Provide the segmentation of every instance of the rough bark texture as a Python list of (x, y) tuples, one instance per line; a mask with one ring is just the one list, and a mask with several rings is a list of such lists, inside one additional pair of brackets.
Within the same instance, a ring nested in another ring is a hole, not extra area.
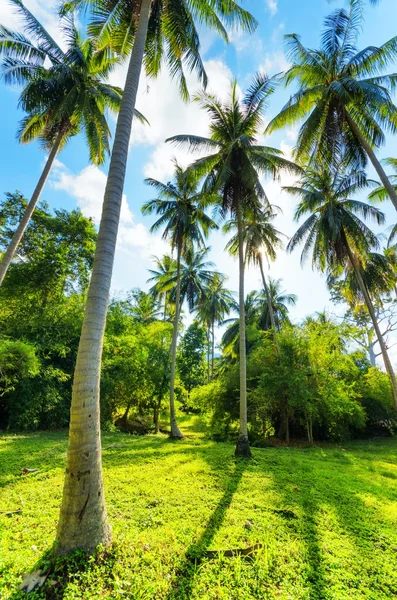
[(397, 195), (391, 183), (384, 170), (375, 153), (363, 135), (359, 128), (349, 114), (347, 114), (346, 117), (350, 127), (359, 140), (365, 151), (372, 163), (383, 185), (386, 189), (391, 200), (396, 210), (397, 210)]
[(57, 137), (48, 157), (45, 166), (34, 191), (30, 201), (26, 208), (21, 220), (4, 255), (0, 265), (0, 286), (2, 284), (8, 269), (14, 257), (23, 236), (28, 225), (39, 200), (43, 189), (59, 150), (63, 137), (64, 133), (60, 132)]
[(177, 345), (180, 310), (181, 280), (180, 282), (181, 258), (181, 249), (179, 246), (177, 253), (177, 280), (176, 299), (175, 314), (171, 348), (171, 364), (170, 387), (170, 424), (171, 428), (170, 437), (174, 439), (183, 439), (183, 435), (179, 429), (177, 424), (175, 410), (174, 389), (175, 381), (176, 361)]
[(394, 371), (393, 370), (386, 346), (377, 320), (374, 307), (368, 291), (364, 282), (356, 259), (353, 255), (349, 247), (347, 249), (350, 262), (353, 267), (361, 292), (363, 295), (366, 305), (372, 321), (373, 325), (380, 347), (386, 370), (389, 376), (391, 385), (394, 405), (397, 410), (397, 383)]
[(102, 475), (99, 396), (100, 373), (103, 339), (117, 236), (133, 115), (145, 48), (151, 0), (142, 0), (140, 17), (128, 69), (125, 87), (118, 118), (106, 189), (93, 269), (87, 300), (75, 371), (73, 386), (66, 474), (57, 537), (57, 553), (68, 553), (78, 547), (90, 551), (100, 544), (109, 545), (111, 538), (106, 511)]
[(236, 446), (235, 453), (236, 457), (251, 457), (251, 451), (249, 446), (247, 422), (247, 397), (246, 374), (246, 339), (245, 322), (244, 289), (244, 247), (243, 232), (242, 213), (240, 204), (238, 201), (236, 209), (237, 215), (238, 236), (239, 248), (239, 346), (240, 354), (239, 358), (240, 372), (240, 425), (239, 438)]
[(274, 313), (272, 304), (269, 290), (264, 273), (262, 259), (259, 255), (258, 259), (262, 280), (265, 293), (267, 300), (271, 325), (273, 332), (273, 336), (276, 347), (278, 347), (276, 325)]

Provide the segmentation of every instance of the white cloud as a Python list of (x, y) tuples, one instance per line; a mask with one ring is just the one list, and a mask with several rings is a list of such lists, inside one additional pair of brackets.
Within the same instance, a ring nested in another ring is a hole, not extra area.
[(276, 0), (265, 0), (265, 3), (272, 16), (273, 16), (277, 13), (278, 9), (278, 1)]
[[(135, 122), (133, 126), (132, 137), (132, 155), (136, 151), (134, 147), (139, 145), (156, 146), (148, 162), (144, 168), (144, 174), (157, 179), (166, 180), (172, 177), (173, 169), (172, 161), (175, 156), (181, 164), (187, 166), (195, 158), (186, 150), (181, 150), (170, 144), (165, 144), (166, 138), (179, 134), (186, 133), (205, 136), (209, 133), (209, 122), (206, 112), (195, 102), (186, 104), (181, 100), (177, 83), (170, 80), (168, 73), (165, 68), (156, 81), (150, 81), (143, 75), (138, 94), (137, 107), (146, 117), (150, 121), (150, 126)], [(205, 62), (205, 66), (209, 79), (209, 90), (222, 98), (229, 93), (232, 74), (224, 62), (218, 59)], [(199, 88), (198, 82), (194, 75), (188, 75), (188, 85), (193, 95)], [(120, 72), (115, 74), (119, 80), (124, 76)]]
[[(57, 11), (59, 7), (59, 0), (52, 0), (25, 0), (24, 3), (26, 7), (40, 22), (59, 45), (64, 49), (65, 46), (59, 26), (58, 21)], [(6, 0), (1, 0), (0, 5), (0, 23), (7, 28), (18, 30), (22, 30), (23, 20), (11, 3)]]
[[(84, 216), (89, 217), (98, 225), (100, 221), (102, 210), (102, 204), (107, 177), (104, 172), (94, 165), (89, 165), (76, 174), (67, 169), (62, 162), (56, 161), (51, 178), (52, 187), (57, 190), (63, 190), (75, 199)], [(126, 195), (124, 193), (122, 203), (118, 241), (118, 250), (130, 254), (137, 254), (142, 258), (147, 258), (154, 254), (162, 254), (169, 248), (162, 240), (160, 236), (150, 234), (146, 226), (141, 223), (137, 223), (127, 201)]]
[(285, 55), (282, 51), (278, 51), (266, 55), (264, 60), (260, 68), (266, 73), (270, 75), (288, 70), (291, 66)]

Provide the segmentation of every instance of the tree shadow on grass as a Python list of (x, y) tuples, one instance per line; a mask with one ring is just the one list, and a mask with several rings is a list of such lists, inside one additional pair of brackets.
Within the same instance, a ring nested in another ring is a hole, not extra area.
[(203, 532), (197, 542), (191, 544), (187, 550), (184, 558), (176, 571), (173, 583), (167, 596), (167, 600), (187, 600), (191, 597), (196, 576), (199, 571), (199, 567), (202, 561), (205, 557), (216, 534), (221, 527), (224, 521), (226, 513), (231, 504), (247, 466), (247, 461), (243, 459), (236, 460), (235, 469), (228, 482), (223, 495), (211, 515)]

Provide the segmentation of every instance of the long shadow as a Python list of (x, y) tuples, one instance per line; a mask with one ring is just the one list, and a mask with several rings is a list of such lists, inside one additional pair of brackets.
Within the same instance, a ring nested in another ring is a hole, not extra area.
[(234, 495), (237, 490), (247, 465), (247, 461), (243, 459), (236, 461), (235, 469), (228, 482), (227, 486), (221, 499), (212, 513), (203, 532), (198, 540), (189, 546), (187, 550), (184, 558), (177, 570), (170, 590), (166, 600), (187, 600), (191, 597), (195, 580), (201, 561), (205, 558), (206, 552), (209, 548), (216, 534), (222, 526), (226, 513), (232, 502)]
[[(321, 469), (318, 465), (319, 458), (314, 449), (307, 452), (304, 461), (302, 454), (298, 465), (293, 459), (289, 461), (276, 460), (277, 464), (271, 460), (267, 460), (266, 451), (256, 450), (256, 465), (249, 466), (247, 476), (252, 469), (271, 475), (284, 508), (291, 509), (297, 517), (288, 524), (306, 545), (306, 558), (308, 569), (305, 575), (310, 600), (323, 600), (332, 597), (333, 577), (339, 577), (346, 587), (346, 595), (350, 588), (359, 585), (359, 571), (369, 564), (380, 575), (383, 562), (393, 561), (393, 540), (384, 523), (374, 517), (374, 509), (365, 503), (363, 498), (368, 496), (379, 497), (386, 500), (392, 500), (393, 492), (392, 488), (381, 490), (377, 484), (366, 479), (357, 471), (354, 461), (344, 454), (338, 458), (332, 454), (325, 455), (321, 460)], [(345, 536), (352, 549), (353, 555), (353, 566), (342, 559), (338, 574), (329, 570), (329, 544), (324, 542), (327, 524), (325, 513), (328, 509), (336, 516), (338, 524), (335, 533), (338, 537)], [(391, 598), (395, 593), (395, 588), (385, 572), (382, 577), (383, 581), (374, 583)], [(380, 554), (379, 548), (389, 556)]]

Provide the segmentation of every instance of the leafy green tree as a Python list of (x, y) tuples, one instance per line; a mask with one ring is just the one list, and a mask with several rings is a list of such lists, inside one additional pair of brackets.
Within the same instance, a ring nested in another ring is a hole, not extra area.
[(16, 385), (21, 379), (33, 377), (39, 372), (39, 362), (37, 358), (34, 346), (22, 341), (16, 341), (4, 339), (0, 339), (0, 428), (5, 429), (10, 423), (10, 408), (5, 397), (9, 393), (14, 390)]
[(270, 123), (266, 131), (271, 132), (283, 127), (304, 120), (299, 133), (294, 155), (304, 164), (314, 161), (329, 164), (342, 153), (354, 169), (365, 167), (369, 158), (395, 207), (397, 210), (397, 195), (375, 153), (375, 149), (385, 144), (385, 132), (395, 133), (397, 128), (397, 109), (392, 102), (391, 93), (397, 81), (395, 74), (388, 74), (385, 69), (397, 58), (397, 36), (379, 47), (369, 46), (359, 51), (355, 45), (362, 25), (362, 0), (351, 0), (349, 10), (338, 9), (326, 18), (320, 50), (305, 48), (297, 34), (285, 35), (289, 60), (293, 63), (286, 73), (284, 79), (287, 85), (297, 83), (298, 89), (276, 117)]
[[(0, 332), (10, 340), (25, 342), (33, 346), (40, 366), (36, 376), (23, 378), (15, 385), (15, 389), (4, 396), (8, 409), (8, 427), (23, 429), (66, 427), (69, 421), (71, 380), (76, 358), (79, 335), (82, 321), (86, 290), (93, 259), (97, 234), (93, 223), (78, 211), (67, 212), (62, 210), (51, 213), (46, 205), (42, 204), (34, 213), (19, 248), (19, 259), (10, 266), (7, 277), (0, 289)], [(0, 205), (0, 249), (6, 247), (15, 221), (24, 210), (27, 202), (20, 194), (8, 195)]]
[(362, 265), (365, 265), (372, 249), (379, 247), (378, 238), (359, 217), (374, 219), (378, 224), (384, 223), (384, 215), (374, 206), (352, 199), (352, 195), (368, 186), (367, 178), (362, 171), (352, 171), (346, 174), (337, 170), (315, 170), (308, 169), (298, 185), (284, 188), (290, 193), (299, 197), (300, 201), (295, 212), (296, 221), (309, 213), (309, 218), (301, 225), (288, 244), (287, 250), (291, 251), (298, 245), (304, 242), (302, 261), (312, 252), (312, 266), (322, 271), (328, 270), (332, 275), (345, 269), (353, 271), (373, 324), (378, 339), (386, 369), (390, 379), (394, 400), (397, 407), (397, 383), (384, 340), (377, 321), (374, 305), (368, 288), (362, 274)]
[(239, 300), (240, 322), (240, 384), (241, 426), (240, 437), (236, 446), (236, 455), (250, 457), (247, 422), (245, 322), (244, 307), (244, 215), (248, 208), (253, 211), (258, 210), (262, 203), (267, 203), (266, 195), (260, 181), (260, 174), (277, 176), (281, 169), (296, 172), (296, 166), (285, 159), (280, 151), (266, 146), (256, 144), (268, 98), (275, 89), (275, 81), (257, 73), (245, 95), (241, 99), (238, 91), (237, 82), (233, 82), (229, 99), (224, 103), (213, 95), (202, 93), (197, 98), (200, 104), (210, 117), (210, 139), (189, 135), (181, 135), (173, 137), (169, 141), (178, 144), (186, 145), (193, 150), (199, 149), (213, 151), (210, 155), (197, 160), (190, 169), (199, 176), (205, 176), (204, 190), (212, 194), (219, 193), (217, 202), (221, 216), (230, 215), (237, 223), (239, 255)]
[[(176, 260), (177, 266), (175, 276), (175, 307), (174, 330), (171, 347), (170, 406), (171, 438), (183, 438), (176, 421), (174, 395), (176, 358), (179, 320), (183, 299), (187, 300), (189, 307), (193, 307), (201, 284), (197, 261), (201, 260), (202, 254), (196, 254), (193, 249), (193, 244), (203, 247), (205, 238), (216, 225), (205, 212), (201, 205), (206, 203), (204, 194), (198, 189), (198, 181), (193, 173), (184, 170), (175, 162), (175, 183), (169, 183), (165, 184), (153, 179), (146, 179), (146, 183), (156, 190), (158, 197), (145, 203), (142, 209), (143, 214), (151, 214), (155, 212), (160, 217), (151, 228), (152, 232), (164, 227), (163, 238), (169, 240), (172, 248), (177, 254)], [(183, 255), (187, 258), (186, 269), (181, 269), (181, 263)], [(169, 284), (165, 284), (164, 291), (170, 289)]]
[(21, 217), (0, 264), (0, 286), (13, 259), (39, 199), (58, 152), (65, 146), (72, 136), (83, 130), (89, 149), (90, 161), (97, 165), (103, 163), (109, 151), (110, 132), (106, 118), (107, 109), (118, 110), (122, 92), (119, 88), (107, 84), (106, 79), (115, 64), (97, 44), (94, 39), (85, 39), (78, 31), (72, 17), (61, 19), (61, 29), (68, 44), (67, 51), (63, 51), (42, 25), (24, 5), (21, 0), (10, 0), (23, 20), (23, 26), (29, 38), (23, 33), (14, 32), (0, 25), (0, 71), (6, 83), (24, 86), (18, 104), (28, 115), (22, 120), (18, 135), (22, 143), (39, 140), (44, 149), (49, 152), (46, 163), (32, 196)]
[(205, 380), (205, 349), (206, 337), (204, 329), (200, 326), (198, 322), (194, 321), (188, 328), (182, 338), (178, 348), (177, 362), (179, 377), (188, 394), (188, 402), (190, 399), (190, 395), (193, 388), (203, 384)]
[[(71, 411), (72, 415), (67, 460), (68, 464), (57, 536), (59, 553), (67, 553), (76, 548), (83, 548), (90, 551), (99, 544), (109, 545), (111, 537), (106, 513), (102, 475), (99, 406), (101, 356), (122, 200), (133, 117), (142, 66), (145, 65), (148, 75), (156, 75), (163, 63), (167, 64), (171, 76), (180, 76), (182, 93), (187, 91), (183, 68), (196, 71), (204, 84), (206, 80), (199, 51), (199, 38), (196, 28), (197, 22), (227, 36), (221, 21), (230, 25), (241, 25), (244, 30), (253, 30), (256, 23), (249, 13), (242, 10), (234, 0), (188, 0), (165, 1), (142, 0), (139, 4), (136, 0), (69, 0), (64, 10), (73, 10), (76, 6), (91, 5), (95, 11), (91, 31), (101, 48), (115, 52), (124, 57), (130, 54), (125, 85), (119, 112), (104, 197), (96, 254), (88, 294), (76, 368)], [(85, 474), (79, 478), (73, 476), (78, 472)], [(82, 448), (89, 449), (88, 459)], [(174, 434), (178, 432), (174, 421)]]

